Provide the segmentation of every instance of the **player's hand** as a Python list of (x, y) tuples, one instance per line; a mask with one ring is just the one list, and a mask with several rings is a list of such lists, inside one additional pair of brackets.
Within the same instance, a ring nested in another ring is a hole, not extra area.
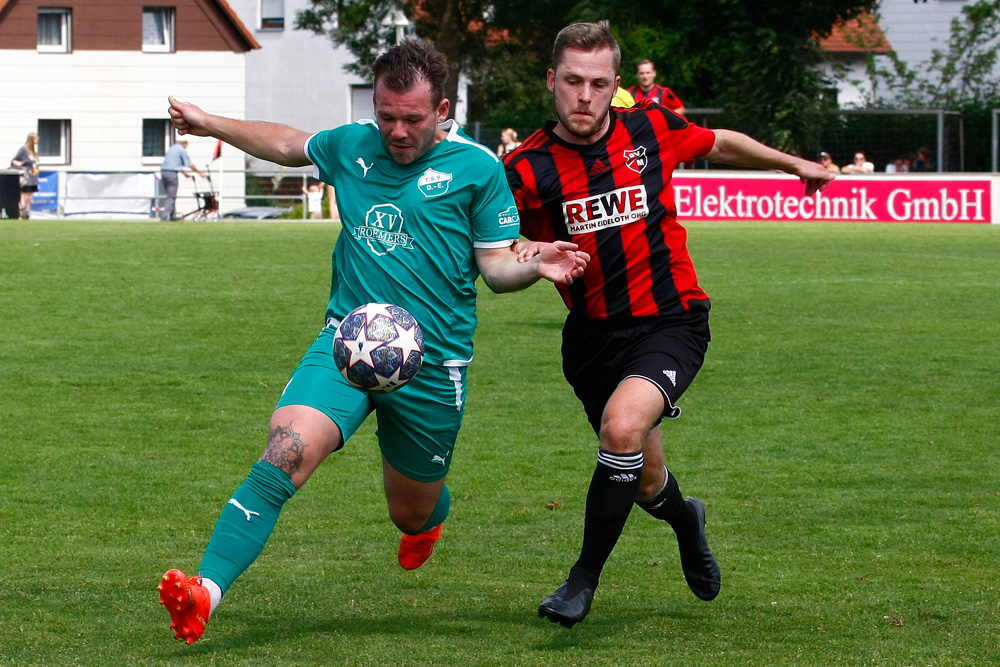
[(167, 98), (169, 103), (168, 112), (172, 125), (180, 135), (210, 136), (206, 128), (207, 114), (194, 104), (180, 102), (171, 96)]
[(539, 242), (525, 241), (520, 241), (514, 245), (513, 249), (517, 254), (517, 262), (523, 263), (528, 261), (535, 256), (541, 253), (542, 250), (547, 244)]
[(576, 244), (564, 241), (557, 241), (552, 243), (539, 244), (537, 257), (539, 273), (543, 277), (553, 282), (568, 285), (573, 283), (574, 279), (582, 276), (590, 258), (589, 254), (579, 250)]
[(817, 192), (825, 190), (836, 177), (836, 174), (827, 170), (819, 163), (804, 161), (805, 163), (803, 167), (799, 169), (800, 182), (805, 185), (805, 196), (811, 196)]

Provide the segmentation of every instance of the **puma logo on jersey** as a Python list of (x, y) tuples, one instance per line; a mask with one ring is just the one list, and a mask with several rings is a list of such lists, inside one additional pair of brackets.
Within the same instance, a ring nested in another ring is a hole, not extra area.
[(446, 465), (446, 460), (445, 458), (440, 456), (441, 455), (433, 455), (431, 459), (431, 462), (438, 463), (442, 465), (442, 466)]
[(251, 511), (242, 506), (238, 501), (231, 497), (227, 503), (233, 505), (245, 513), (248, 522), (251, 520), (251, 515), (260, 516), (258, 512)]
[(360, 165), (364, 169), (363, 177), (366, 177), (368, 171), (374, 166), (374, 162), (370, 165), (366, 165), (363, 159), (359, 157), (355, 162)]

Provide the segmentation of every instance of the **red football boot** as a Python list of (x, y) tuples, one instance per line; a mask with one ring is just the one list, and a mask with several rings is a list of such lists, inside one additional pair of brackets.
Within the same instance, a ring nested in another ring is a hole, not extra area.
[(203, 584), (200, 575), (187, 578), (183, 572), (177, 569), (171, 569), (163, 577), (158, 587), (161, 604), (166, 607), (172, 620), (170, 628), (175, 631), (175, 639), (183, 639), (190, 645), (202, 637), (210, 614), (211, 602), (209, 591)]
[(406, 570), (413, 570), (418, 568), (426, 562), (433, 550), (435, 543), (439, 538), (443, 523), (434, 528), (416, 535), (402, 534), (398, 555), (399, 564)]

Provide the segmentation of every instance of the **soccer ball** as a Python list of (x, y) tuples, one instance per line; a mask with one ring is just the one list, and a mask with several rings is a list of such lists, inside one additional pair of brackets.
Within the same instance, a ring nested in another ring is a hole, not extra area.
[(334, 336), (333, 355), (336, 365), (348, 382), (354, 386), (370, 392), (388, 393), (401, 387), (414, 377), (422, 365), (424, 353), (423, 332), (414, 317), (406, 310), (396, 305), (381, 303), (369, 303), (353, 310), (341, 321)]

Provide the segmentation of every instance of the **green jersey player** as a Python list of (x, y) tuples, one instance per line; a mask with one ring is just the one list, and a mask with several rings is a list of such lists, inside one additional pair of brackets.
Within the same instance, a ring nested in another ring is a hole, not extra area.
[[(375, 119), (311, 135), (288, 126), (223, 118), (170, 98), (169, 114), (178, 133), (217, 137), (254, 156), (291, 167), (313, 164), (318, 178), (334, 185), (344, 227), (335, 246), (327, 323), (294, 372), (272, 416), (266, 450), (223, 509), (195, 576), (189, 578), (176, 568), (167, 572), (160, 583), (160, 600), (169, 610), (176, 637), (192, 643), (201, 637), (210, 614), (233, 582), (260, 554), (284, 504), (330, 453), (339, 450), (372, 411), (377, 412), (385, 494), (391, 519), (402, 532), (398, 558), (404, 569), (418, 568), (429, 556), (451, 504), (445, 481), (465, 404), (465, 366), (471, 361), (475, 314), (475, 282), (479, 274), (496, 293), (523, 289), (541, 278), (568, 284), (581, 275), (589, 257), (570, 243), (554, 242), (525, 264), (509, 249), (518, 237), (518, 218), (500, 161), (446, 120), (450, 105), (443, 92), (448, 66), (443, 56), (424, 42), (405, 41), (379, 57), (373, 68)], [(398, 304), (413, 313), (425, 331), (425, 366), (406, 386), (391, 394), (368, 394), (347, 384), (332, 360), (332, 338), (338, 319), (360, 304), (379, 301)]]

